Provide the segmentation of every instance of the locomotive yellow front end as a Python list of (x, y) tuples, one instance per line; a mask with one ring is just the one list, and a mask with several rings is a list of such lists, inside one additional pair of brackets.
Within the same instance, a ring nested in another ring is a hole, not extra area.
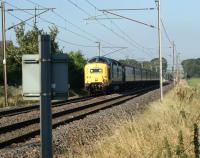
[(108, 85), (109, 84), (108, 69), (108, 65), (105, 63), (90, 63), (86, 64), (84, 69), (85, 79), (85, 87), (89, 92), (93, 93), (99, 91), (104, 91)]

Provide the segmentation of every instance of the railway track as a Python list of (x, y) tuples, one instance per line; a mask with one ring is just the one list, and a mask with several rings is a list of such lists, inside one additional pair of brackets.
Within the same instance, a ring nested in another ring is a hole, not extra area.
[[(5, 117), (16, 115), (24, 113), (26, 113), (30, 112), (34, 110), (39, 110), (40, 105), (30, 105), (32, 106), (28, 106), (13, 108), (14, 109), (4, 110), (0, 111), (0, 118)], [(85, 97), (81, 97), (67, 100), (54, 102), (52, 103), (52, 107), (56, 107), (61, 106), (67, 104), (74, 103), (82, 101), (88, 100), (94, 97), (90, 96), (83, 96)]]
[[(113, 106), (121, 104), (125, 102), (143, 94), (154, 89), (159, 88), (156, 86), (153, 87), (151, 87), (133, 92), (129, 93), (127, 93), (107, 99), (103, 98), (103, 99), (93, 103), (89, 103), (81, 106), (70, 109), (68, 109), (61, 111), (52, 113), (52, 128), (56, 128), (60, 125), (67, 123), (83, 118), (88, 115)], [(22, 142), (37, 135), (39, 135), (40, 131), (40, 124), (39, 126), (40, 118), (38, 117), (34, 117), (36, 118), (29, 119), (19, 122), (4, 126), (0, 127), (0, 148), (3, 148), (12, 144)]]

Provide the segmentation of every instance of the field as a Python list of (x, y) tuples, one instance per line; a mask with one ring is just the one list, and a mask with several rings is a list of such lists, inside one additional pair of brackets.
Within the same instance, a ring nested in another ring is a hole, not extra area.
[(90, 158), (152, 158), (164, 158), (181, 157), (179, 158), (194, 157), (199, 155), (198, 128), (200, 125), (200, 89), (196, 87), (192, 87), (188, 86), (186, 82), (182, 82), (181, 84), (166, 94), (162, 103), (158, 101), (151, 103), (149, 107), (142, 113), (135, 116), (130, 119), (125, 120), (119, 123), (117, 127), (112, 129), (114, 134), (111, 136), (102, 138), (96, 142), (92, 142), (91, 146), (93, 146), (89, 148), (83, 146), (79, 146), (80, 153), (65, 154), (60, 157)]
[(187, 81), (190, 86), (195, 87), (200, 86), (200, 78), (192, 78)]

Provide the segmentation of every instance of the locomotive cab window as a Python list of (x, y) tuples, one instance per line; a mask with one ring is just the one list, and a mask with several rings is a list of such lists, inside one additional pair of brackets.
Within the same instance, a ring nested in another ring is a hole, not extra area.
[(96, 68), (92, 69), (90, 69), (90, 73), (101, 73), (102, 71), (102, 69)]
[(107, 63), (107, 60), (102, 58), (97, 58), (99, 57), (95, 58), (94, 58), (88, 61), (88, 63), (96, 63), (94, 62), (99, 63)]

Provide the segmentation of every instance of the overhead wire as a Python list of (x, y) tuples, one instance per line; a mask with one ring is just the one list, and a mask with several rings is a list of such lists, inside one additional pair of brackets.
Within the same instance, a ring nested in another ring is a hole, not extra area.
[[(71, 45), (83, 47), (94, 48), (98, 47), (97, 46), (87, 45), (81, 44), (70, 42), (60, 38), (55, 38), (60, 41), (68, 44)], [(32, 27), (34, 26), (30, 24), (26, 21), (24, 21), (24, 20), (9, 12), (8, 13), (9, 15), (21, 21), (21, 22), (25, 22), (28, 26)]]
[[(120, 38), (124, 39), (124, 37), (115, 32), (115, 31), (107, 26), (96, 19), (95, 19), (97, 22), (108, 30), (112, 32), (114, 34)], [(73, 5), (84, 13), (89, 16), (92, 16), (90, 14), (76, 4), (70, 0), (66, 0)]]
[(168, 32), (166, 30), (163, 20), (161, 18), (161, 23), (166, 37), (168, 41), (170, 44), (171, 45), (172, 45), (172, 41), (170, 39)]
[[(60, 18), (75, 28), (88, 35), (89, 35), (98, 41), (100, 40), (101, 41), (106, 44), (110, 45), (114, 45), (113, 44), (100, 38), (95, 35), (94, 35), (91, 33), (87, 31), (86, 31), (78, 26), (74, 24), (65, 18), (64, 16), (53, 10), (52, 12), (58, 17)], [(33, 5), (37, 5), (43, 8), (45, 7), (43, 6), (42, 5), (32, 1), (33, 0), (24, 0), (26, 1), (33, 4)]]
[[(9, 12), (7, 12), (9, 15), (21, 21), (21, 23), (25, 23), (23, 22), (25, 21), (15, 15)], [(28, 26), (33, 27), (33, 25), (29, 24), (26, 20), (25, 22)], [(15, 27), (17, 26), (13, 26), (11, 27)], [(9, 30), (8, 28), (7, 30)], [(9, 28), (10, 28), (10, 27), (9, 26)]]
[[(75, 32), (69, 29), (68, 29), (65, 27), (55, 24), (55, 23), (45, 19), (41, 17), (38, 18), (45, 22), (55, 26), (62, 29), (75, 35), (89, 41), (93, 43), (95, 42), (91, 39), (85, 36)], [(22, 11), (32, 16), (33, 16), (35, 15), (25, 10)], [(20, 9), (18, 7), (14, 5), (7, 2), (6, 3), (11, 6)]]
[[(117, 36), (127, 42), (131, 45), (129, 41), (126, 41), (128, 40), (116, 32), (115, 31), (104, 24), (96, 19), (95, 19), (98, 23), (108, 30), (110, 31)], [(76, 4), (70, 0), (67, 0), (68, 2), (72, 4), (72, 5), (80, 10), (84, 13), (89, 16), (92, 16), (90, 14)]]
[(144, 22), (143, 22), (133, 19), (120, 15), (106, 10), (98, 10), (104, 12), (105, 12), (112, 15), (125, 19), (139, 24), (152, 28), (157, 28), (155, 26), (148, 24)]
[[(80, 37), (88, 40), (89, 41), (94, 41), (89, 38), (83, 35), (77, 33), (65, 28), (65, 27), (57, 25), (54, 23), (47, 20), (43, 18), (39, 17), (42, 20), (50, 24), (52, 24), (67, 31), (72, 33)], [(117, 36), (120, 38), (121, 38), (130, 44), (133, 45), (132, 43), (122, 36), (116, 32), (111, 28), (110, 28), (104, 24), (100, 22), (97, 20), (99, 24), (100, 24), (112, 32)], [(87, 15), (90, 16), (90, 14), (86, 11), (80, 7), (75, 3), (70, 0), (67, 0), (71, 3), (77, 8), (83, 12)], [(84, 32), (80, 27), (76, 26), (76, 28)], [(62, 17), (61, 16), (59, 17), (63, 18), (63, 20), (67, 21), (66, 18)], [(25, 12), (31, 15), (34, 15), (28, 12), (24, 11)], [(75, 44), (75, 43), (70, 42), (66, 42), (68, 43)], [(78, 46), (86, 46), (88, 45), (81, 45), (81, 44)], [(96, 46), (88, 46), (90, 47), (98, 47)], [(60, 15), (56, 13), (54, 14), (57, 14), (58, 16)], [(72, 25), (74, 24), (72, 23), (71, 23)], [(29, 1), (31, 0), (26, 0)], [(68, 22), (70, 23), (69, 20)], [(95, 5), (94, 7), (96, 7)], [(62, 41), (64, 41), (63, 39)], [(130, 41), (130, 38), (129, 39)]]
[(115, 50), (103, 55), (104, 56), (106, 56), (114, 53), (125, 49), (127, 48), (120, 48), (116, 50)]
[[(21, 22), (10, 27), (8, 27), (6, 31), (11, 29), (19, 25), (23, 22), (25, 23), (26, 22), (32, 19), (33, 19), (38, 16), (48, 11), (49, 10), (46, 10), (40, 13), (25, 20), (24, 20)], [(9, 15), (12, 15), (15, 16), (9, 12), (9, 11), (7, 12), (11, 14)]]
[[(143, 51), (144, 52), (149, 53), (152, 51), (148, 52), (150, 50), (146, 51), (144, 50), (146, 49), (148, 48), (146, 48), (137, 42), (132, 38), (124, 31), (117, 25), (114, 21), (110, 20), (111, 22), (111, 24), (115, 25), (115, 26), (123, 35), (124, 33), (124, 37), (125, 35), (130, 41), (133, 46), (134, 44), (134, 47), (138, 48), (138, 49)], [(107, 16), (106, 13), (105, 16)], [(133, 41), (134, 43), (135, 44), (132, 43)]]
[(134, 8), (130, 9), (105, 9), (108, 11), (132, 11), (130, 10), (139, 11), (143, 10), (141, 11), (146, 10), (154, 10), (156, 8)]
[[(145, 50), (146, 48), (137, 42), (133, 39), (125, 32), (112, 20), (109, 21), (114, 25), (116, 26), (114, 27), (117, 27), (119, 31), (131, 41), (131, 45), (135, 45), (133, 46), (136, 47), (136, 48), (141, 50), (146, 53), (150, 53), (148, 51), (150, 50), (146, 51)], [(99, 10), (95, 5), (88, 0), (84, 0), (89, 4), (94, 8), (96, 9), (94, 10)], [(103, 14), (107, 17), (108, 17), (104, 12)], [(134, 44), (132, 42), (133, 40)]]
[[(164, 33), (170, 45), (170, 47), (173, 47), (172, 40), (171, 40), (169, 35), (164, 24), (162, 17), (160, 19), (162, 27), (164, 31)], [(155, 0), (156, 9), (157, 8), (158, 10), (158, 5)]]
[[(171, 46), (172, 46), (172, 40), (171, 40), (169, 35), (167, 31), (162, 18), (161, 19), (161, 24), (162, 26), (166, 37)], [(157, 3), (155, 1), (155, 4), (158, 10), (158, 8)]]
[[(114, 21), (110, 20), (112, 24), (113, 24), (118, 28), (121, 33), (122, 31), (122, 35), (123, 34), (137, 45), (143, 49), (144, 49), (146, 48), (134, 40), (126, 33), (117, 25)], [(97, 9), (100, 10), (88, 0), (84, 0), (87, 2), (96, 9)], [(108, 17), (105, 13), (103, 14), (107, 17)]]
[[(95, 19), (97, 22), (105, 28), (110, 31), (117, 36), (125, 41), (131, 45), (133, 45), (133, 44), (129, 42), (131, 41), (129, 41), (121, 35), (112, 29), (108, 27), (108, 26), (104, 24), (99, 21), (97, 20), (99, 19)], [(91, 16), (89, 13), (75, 3), (70, 0), (66, 0), (73, 5), (75, 7), (84, 13), (88, 16)], [(146, 54), (150, 57), (153, 57), (149, 55), (150, 54), (144, 53)], [(93, 5), (93, 7), (97, 8), (96, 7), (96, 6)], [(134, 45), (133, 47), (135, 47)]]

